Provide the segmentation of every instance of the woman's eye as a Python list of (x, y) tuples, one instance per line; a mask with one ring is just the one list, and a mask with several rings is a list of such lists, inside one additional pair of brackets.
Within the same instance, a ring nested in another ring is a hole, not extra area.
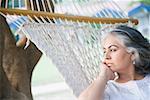
[(102, 53), (105, 54), (107, 52), (105, 51)]
[(116, 50), (117, 49), (112, 49), (109, 51), (115, 52)]

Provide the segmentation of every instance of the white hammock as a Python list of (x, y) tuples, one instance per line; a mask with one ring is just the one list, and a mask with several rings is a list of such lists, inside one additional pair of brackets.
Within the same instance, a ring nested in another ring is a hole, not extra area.
[[(19, 10), (0, 9), (3, 14), (7, 14), (7, 13), (11, 14), (15, 13), (15, 14), (23, 16), (23, 17), (20, 21), (16, 21), (16, 26), (20, 27), (21, 25), (20, 31), (24, 32), (31, 41), (45, 54), (50, 58), (64, 77), (67, 83), (73, 91), (76, 96), (91, 83), (98, 74), (100, 70), (100, 66), (99, 65), (101, 61), (102, 53), (100, 47), (100, 31), (101, 27), (117, 23), (122, 23), (120, 24), (131, 22), (136, 23), (136, 20), (130, 20), (125, 18), (128, 18), (116, 4), (111, 0), (81, 0), (78, 3), (77, 0), (72, 0), (65, 2), (61, 2), (52, 0), (53, 4), (55, 8), (55, 12), (60, 14), (46, 13), (42, 13), (38, 14), (34, 11), (32, 15), (30, 11), (26, 12)], [(50, 5), (45, 6), (43, 0), (41, 0), (44, 12), (52, 11), (49, 0), (45, 0)], [(41, 11), (40, 7), (38, 0), (36, 0), (37, 10)], [(32, 0), (30, 0), (31, 10), (35, 10)], [(97, 12), (98, 11), (100, 12), (94, 15), (93, 16), (93, 12)], [(68, 14), (75, 15), (73, 16), (68, 16)], [(91, 17), (82, 17), (86, 15)], [(50, 8), (46, 11), (46, 7)], [(11, 19), (9, 15), (8, 20)], [(96, 18), (94, 17), (102, 17), (100, 18)], [(106, 17), (108, 19), (102, 19)], [(69, 4), (71, 6), (66, 6)], [(24, 17), (26, 15), (28, 17)]]
[(99, 47), (100, 45), (98, 37), (99, 33), (99, 30), (95, 30), (91, 28), (84, 26), (83, 27), (77, 26), (66, 25), (46, 24), (35, 24), (31, 23), (29, 24), (25, 24), (22, 29), (26, 34), (27, 32), (28, 37), (32, 42), (36, 44), (39, 49), (50, 58), (51, 58), (53, 62), (57, 67), (64, 77), (66, 81), (72, 89), (73, 89), (74, 93), (78, 95), (81, 91), (84, 88), (92, 81), (94, 77), (96, 77), (99, 71), (99, 64), (101, 60), (100, 59), (101, 56)]

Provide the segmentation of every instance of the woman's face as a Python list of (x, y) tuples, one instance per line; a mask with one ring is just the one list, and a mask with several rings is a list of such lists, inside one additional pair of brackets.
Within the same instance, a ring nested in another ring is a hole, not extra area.
[(104, 56), (105, 54), (104, 59), (104, 63), (114, 72), (120, 72), (120, 73), (125, 71), (130, 70), (128, 69), (132, 67), (130, 66), (133, 66), (131, 58), (131, 54), (127, 52), (126, 48), (123, 44), (117, 37), (113, 35), (110, 35), (106, 37), (102, 44), (103, 46)]

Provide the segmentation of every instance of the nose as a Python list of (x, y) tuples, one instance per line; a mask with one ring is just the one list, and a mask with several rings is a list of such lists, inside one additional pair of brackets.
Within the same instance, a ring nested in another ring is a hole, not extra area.
[(110, 54), (109, 53), (105, 53), (104, 57), (102, 61), (102, 62), (106, 64), (111, 58)]
[(104, 60), (108, 60), (112, 58), (111, 57), (109, 52), (106, 52), (104, 56)]

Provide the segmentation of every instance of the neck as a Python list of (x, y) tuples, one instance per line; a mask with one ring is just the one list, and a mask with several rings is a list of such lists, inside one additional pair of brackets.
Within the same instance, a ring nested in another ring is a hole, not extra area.
[(144, 78), (144, 76), (136, 73), (135, 70), (135, 68), (133, 64), (132, 65), (128, 65), (130, 66), (122, 71), (118, 72), (119, 77), (115, 80), (116, 82), (123, 83), (133, 80), (140, 80)]
[(127, 82), (131, 80), (140, 80), (144, 78), (144, 76), (136, 73), (135, 73), (121, 74), (119, 72), (119, 77), (116, 81), (116, 82), (123, 83)]

